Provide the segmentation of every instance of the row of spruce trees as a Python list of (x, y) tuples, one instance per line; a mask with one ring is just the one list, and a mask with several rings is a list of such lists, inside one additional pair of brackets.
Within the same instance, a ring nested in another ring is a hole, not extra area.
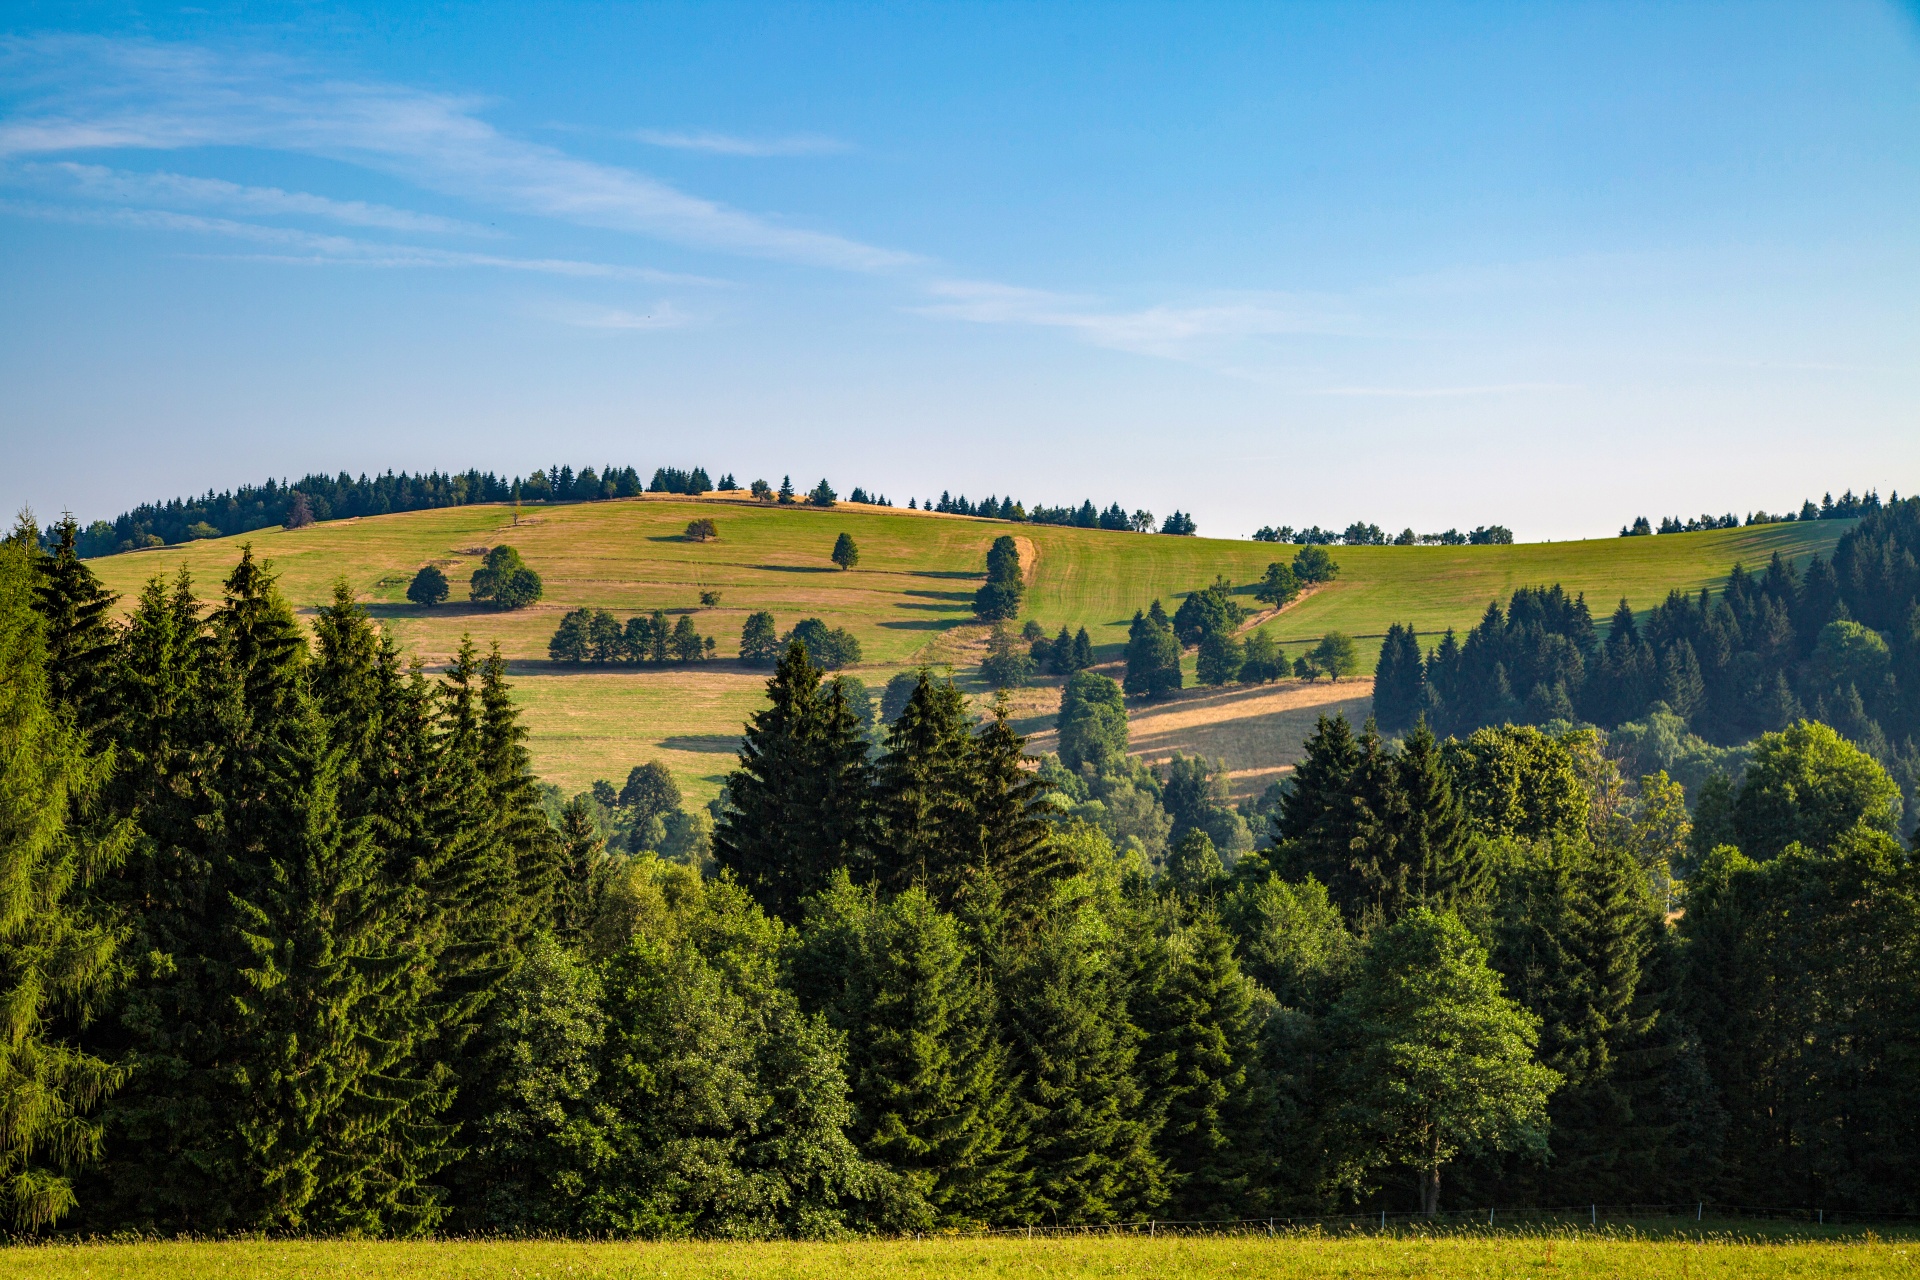
[(1737, 791), (1692, 833), (1670, 783), (1623, 784), (1586, 737), (1507, 727), (1443, 743), (1418, 730), (1401, 747), (1323, 720), (1259, 845), (1226, 862), (1204, 828), (1181, 834), (1157, 871), (1066, 817), (1003, 714), (977, 724), (952, 685), (921, 676), (876, 749), (845, 689), (789, 643), (751, 722), (712, 837), (717, 874), (607, 849), (583, 803), (544, 816), (499, 659), (465, 650), (437, 677), (408, 664), (342, 588), (305, 635), (264, 567), (245, 555), (210, 602), (184, 577), (148, 584), (125, 623), (69, 545), (48, 556), (25, 527), (0, 554), (0, 1004), (11, 1023), (0, 1067), (6, 1195), (19, 1223), (88, 1230), (404, 1234), (441, 1230), (755, 1237), (1166, 1217), (1215, 1219), (1363, 1206), (1693, 1199), (1914, 1209), (1911, 963), (1920, 940), (1912, 863), (1891, 834), (1898, 794), (1876, 764), (1819, 725), (1769, 739)]

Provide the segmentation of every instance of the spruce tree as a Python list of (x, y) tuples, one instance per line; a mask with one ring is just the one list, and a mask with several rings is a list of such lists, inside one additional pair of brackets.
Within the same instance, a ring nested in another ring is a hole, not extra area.
[(1152, 1146), (1156, 1123), (1134, 1068), (1144, 1036), (1128, 1010), (1129, 986), (1123, 940), (1092, 900), (1063, 902), (1043, 920), (1008, 976), (1003, 1008), (1028, 1136), (1024, 1171), (1032, 1191), (1025, 1218), (1040, 1223), (1093, 1224), (1133, 1218), (1156, 1207), (1164, 1189), (1164, 1172)]
[(1162, 1120), (1154, 1146), (1167, 1171), (1170, 1216), (1213, 1219), (1250, 1216), (1266, 1208), (1266, 1179), (1258, 1144), (1267, 1122), (1268, 1093), (1257, 1053), (1257, 990), (1240, 970), (1229, 935), (1211, 913), (1202, 913), (1193, 923), (1172, 929), (1156, 947), (1137, 1001), (1137, 1018), (1148, 1036), (1140, 1064), (1154, 1111)]
[(1424, 680), (1424, 669), (1417, 638), (1411, 627), (1396, 623), (1391, 625), (1383, 642), (1375, 675), (1372, 712), (1379, 724), (1390, 730), (1409, 728), (1420, 713)]
[(78, 524), (67, 514), (56, 527), (57, 545), (52, 555), (33, 552), (37, 609), (42, 617), (48, 689), (56, 704), (71, 709), (79, 724), (89, 732), (113, 713), (108, 688), (116, 639), (109, 614), (118, 597), (106, 591), (77, 553)]
[[(0, 1143), (0, 1198), (16, 1230), (32, 1231), (65, 1216), (76, 1203), (69, 1175), (100, 1156), (103, 1132), (93, 1110), (124, 1078), (125, 1068), (87, 1052), (51, 1026), (62, 1013), (75, 1013), (98, 1000), (112, 981), (117, 933), (85, 904), (90, 882), (122, 860), (132, 833), (126, 821), (87, 822), (114, 763), (112, 753), (92, 754), (53, 689), (45, 624), (35, 611), (35, 568), (24, 545), (0, 543), (0, 880), (8, 889), (0, 903)], [(78, 630), (68, 629), (69, 656), (86, 651), (72, 646)]]
[(1003, 697), (996, 705), (994, 716), (974, 738), (971, 746), (970, 775), (973, 845), (970, 858), (982, 879), (991, 881), (1003, 907), (1022, 923), (1037, 916), (1051, 897), (1052, 886), (1062, 875), (1074, 870), (1055, 825), (1058, 813), (1048, 789), (1024, 751), (1025, 740), (1011, 728), (1009, 705)]
[(975, 800), (975, 747), (964, 697), (951, 682), (934, 680), (923, 671), (907, 704), (886, 735), (887, 751), (876, 769), (874, 861), (869, 874), (880, 884), (894, 891), (920, 884), (935, 901), (950, 909), (980, 867)]
[(1397, 760), (1398, 785), (1405, 798), (1404, 814), (1397, 836), (1398, 854), (1410, 866), (1410, 903), (1442, 910), (1460, 907), (1478, 897), (1486, 885), (1487, 871), (1483, 854), (1454, 792), (1449, 772), (1435, 738), (1422, 719), (1407, 740)]
[(1359, 900), (1362, 890), (1353, 865), (1353, 844), (1358, 835), (1353, 793), (1353, 778), (1362, 761), (1362, 752), (1345, 717), (1321, 717), (1304, 745), (1304, 754), (1284, 788), (1274, 822), (1277, 863), (1288, 880), (1299, 881), (1311, 877), (1319, 881), (1342, 907)]
[(1026, 1213), (1027, 1180), (1007, 1049), (997, 1040), (994, 992), (965, 942), (960, 925), (916, 885), (885, 901), (843, 879), (810, 907), (800, 967), (827, 977), (811, 986), (832, 1025), (845, 1036), (856, 1140), (866, 1156), (886, 1163), (902, 1181), (895, 1213), (902, 1225), (921, 1227), (1018, 1219)]
[(823, 887), (836, 868), (865, 865), (869, 843), (869, 773), (866, 742), (838, 689), (821, 690), (821, 672), (809, 662), (804, 645), (790, 645), (767, 685), (771, 706), (752, 715), (740, 748), (740, 767), (728, 777), (727, 804), (714, 833), (714, 857), (735, 875), (770, 915), (797, 922), (803, 898)]

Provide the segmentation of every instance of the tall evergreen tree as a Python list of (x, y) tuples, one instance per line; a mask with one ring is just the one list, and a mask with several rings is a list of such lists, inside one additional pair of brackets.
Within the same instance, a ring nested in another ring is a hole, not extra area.
[(1028, 1136), (1024, 1170), (1032, 1191), (1025, 1217), (1039, 1223), (1089, 1224), (1128, 1219), (1155, 1208), (1164, 1193), (1164, 1173), (1152, 1146), (1156, 1122), (1134, 1069), (1143, 1038), (1128, 1009), (1127, 965), (1119, 950), (1124, 943), (1093, 900), (1076, 896), (1058, 904), (1042, 921), (1008, 977), (1003, 1008)]
[(870, 803), (867, 746), (839, 688), (821, 686), (821, 672), (810, 663), (804, 645), (790, 645), (767, 685), (771, 706), (751, 717), (740, 751), (740, 764), (727, 783), (728, 808), (722, 813), (714, 834), (714, 853), (720, 865), (729, 869), (771, 915), (790, 921), (799, 920), (801, 900), (823, 887), (837, 868), (865, 865), (869, 845)]
[(971, 878), (970, 847), (974, 845), (973, 742), (965, 699), (956, 686), (922, 673), (907, 704), (887, 733), (887, 750), (876, 771), (874, 865), (870, 874), (890, 891), (921, 884), (939, 903), (950, 907)]
[(1212, 913), (1203, 913), (1190, 924), (1170, 929), (1156, 949), (1137, 999), (1137, 1019), (1148, 1034), (1141, 1065), (1155, 1110), (1162, 1121), (1154, 1145), (1168, 1172), (1170, 1213), (1176, 1217), (1218, 1219), (1253, 1215), (1265, 1208), (1267, 1191), (1258, 1142), (1266, 1127), (1268, 1094), (1258, 1057), (1257, 1036), (1264, 1011), (1255, 1003), (1261, 994), (1240, 970), (1229, 935)]
[(1375, 675), (1373, 699), (1373, 715), (1380, 725), (1390, 731), (1411, 727), (1423, 706), (1424, 667), (1417, 638), (1411, 627), (1396, 623), (1391, 625), (1383, 642)]
[(56, 1033), (50, 1023), (97, 1000), (111, 981), (118, 932), (89, 909), (84, 898), (91, 881), (120, 862), (131, 834), (125, 821), (102, 820), (95, 806), (114, 763), (112, 753), (91, 754), (50, 679), (46, 625), (35, 611), (33, 564), (27, 546), (11, 540), (0, 545), (0, 886), (0, 1097), (0, 1199), (17, 1230), (32, 1230), (58, 1220), (75, 1206), (70, 1174), (99, 1157), (103, 1130), (91, 1113), (123, 1078), (124, 1070)]
[(1007, 1051), (996, 1035), (996, 994), (964, 941), (959, 923), (917, 885), (885, 900), (843, 878), (810, 904), (800, 967), (820, 977), (808, 985), (813, 999), (847, 1040), (855, 1135), (864, 1153), (889, 1165), (901, 1179), (899, 1216), (908, 1227), (1018, 1219), (1026, 1212), (1028, 1175), (1023, 1166), (1022, 1117), (1015, 1106)]
[(109, 614), (118, 597), (106, 591), (77, 553), (78, 524), (68, 514), (56, 527), (57, 545), (52, 555), (33, 553), (37, 604), (43, 623), (48, 691), (57, 704), (72, 709), (80, 725), (90, 731), (112, 713), (109, 682), (116, 641)]
[(1461, 907), (1479, 895), (1486, 885), (1487, 869), (1481, 851), (1453, 789), (1449, 773), (1436, 740), (1423, 721), (1417, 724), (1396, 761), (1399, 788), (1405, 797), (1404, 815), (1397, 836), (1398, 853), (1410, 868), (1411, 903), (1441, 910)]

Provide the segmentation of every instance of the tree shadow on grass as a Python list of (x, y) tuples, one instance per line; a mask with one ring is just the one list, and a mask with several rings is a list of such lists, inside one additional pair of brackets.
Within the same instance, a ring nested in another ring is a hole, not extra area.
[(888, 620), (876, 624), (883, 629), (925, 631), (943, 631), (966, 624), (971, 620), (963, 618)]
[(907, 596), (918, 598), (964, 601), (971, 602), (975, 597), (976, 592), (966, 591), (945, 591), (909, 590), (902, 593)]
[(745, 567), (762, 571), (816, 574), (834, 574), (842, 572), (837, 566), (809, 566), (762, 564), (753, 564)]
[(659, 744), (663, 749), (706, 754), (737, 754), (741, 739), (739, 735), (707, 734), (703, 735), (674, 735), (662, 739)]
[(459, 618), (489, 616), (498, 617), (515, 611), (500, 610), (475, 602), (448, 602), (432, 607), (421, 606), (410, 602), (370, 602), (362, 605), (369, 616), (376, 618)]
[(984, 572), (974, 571), (941, 571), (923, 570), (921, 571), (912, 571), (912, 576), (942, 579), (967, 579), (984, 582), (985, 576)]

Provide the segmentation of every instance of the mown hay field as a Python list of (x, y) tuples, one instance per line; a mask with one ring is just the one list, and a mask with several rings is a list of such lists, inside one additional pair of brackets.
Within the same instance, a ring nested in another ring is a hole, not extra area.
[[(482, 648), (496, 642), (510, 661), (539, 773), (571, 791), (652, 758), (664, 761), (694, 799), (710, 797), (731, 764), (730, 741), (761, 699), (764, 675), (731, 662), (746, 614), (770, 609), (782, 630), (811, 615), (854, 632), (865, 650), (858, 674), (871, 685), (921, 662), (968, 667), (981, 639), (969, 607), (993, 539), (1007, 533), (1019, 538), (1030, 582), (1025, 613), (1049, 629), (1086, 627), (1105, 661), (1119, 659), (1132, 613), (1159, 597), (1171, 611), (1181, 594), (1224, 574), (1247, 593), (1270, 561), (1293, 553), (1267, 544), (1023, 525), (845, 504), (829, 510), (650, 495), (640, 499), (531, 508), (471, 506), (272, 530), (98, 559), (91, 566), (127, 604), (147, 579), (186, 567), (210, 597), (247, 542), (275, 565), (288, 598), (309, 612), (343, 579), (409, 650), (430, 665), (443, 662), (469, 634)], [(1354, 635), (1369, 666), (1388, 624), (1407, 621), (1424, 633), (1470, 626), (1493, 599), (1523, 585), (1558, 583), (1585, 594), (1600, 617), (1622, 596), (1643, 610), (1674, 589), (1693, 590), (1721, 582), (1736, 562), (1760, 568), (1776, 550), (1794, 559), (1829, 550), (1848, 525), (1837, 521), (1637, 538), (1489, 547), (1336, 547), (1341, 577), (1260, 625), (1287, 645), (1338, 629)], [(688, 668), (585, 672), (548, 663), (545, 646), (562, 614), (583, 605), (617, 613), (692, 611), (699, 631), (715, 636), (722, 661)], [(545, 579), (545, 598), (534, 608), (502, 615), (467, 604), (465, 582), (489, 546), (513, 544)], [(430, 610), (405, 602), (406, 583), (424, 563), (440, 564), (453, 584), (453, 601)], [(1214, 734), (1258, 752), (1296, 736), (1293, 723), (1265, 730), (1241, 713)], [(1186, 715), (1191, 740), (1156, 731), (1152, 750), (1210, 750), (1198, 732), (1208, 721)], [(841, 572), (828, 556), (842, 530), (861, 547), (860, 565)], [(681, 536), (688, 522), (703, 515), (718, 522), (719, 539), (696, 543)], [(1285, 760), (1229, 755), (1235, 770), (1279, 767)], [(701, 591), (720, 592), (718, 607), (701, 607)]]
[(1903, 1276), (1914, 1274), (1920, 1241), (1852, 1232), (1766, 1234), (1747, 1229), (1640, 1235), (1616, 1229), (1596, 1232), (1172, 1238), (952, 1239), (843, 1243), (277, 1242), (97, 1244), (0, 1249), (0, 1279), (45, 1280), (488, 1280), (723, 1280), (929, 1280), (1013, 1277), (1274, 1277), (1484, 1278), (1495, 1277), (1618, 1278), (1622, 1280), (1755, 1280)]

